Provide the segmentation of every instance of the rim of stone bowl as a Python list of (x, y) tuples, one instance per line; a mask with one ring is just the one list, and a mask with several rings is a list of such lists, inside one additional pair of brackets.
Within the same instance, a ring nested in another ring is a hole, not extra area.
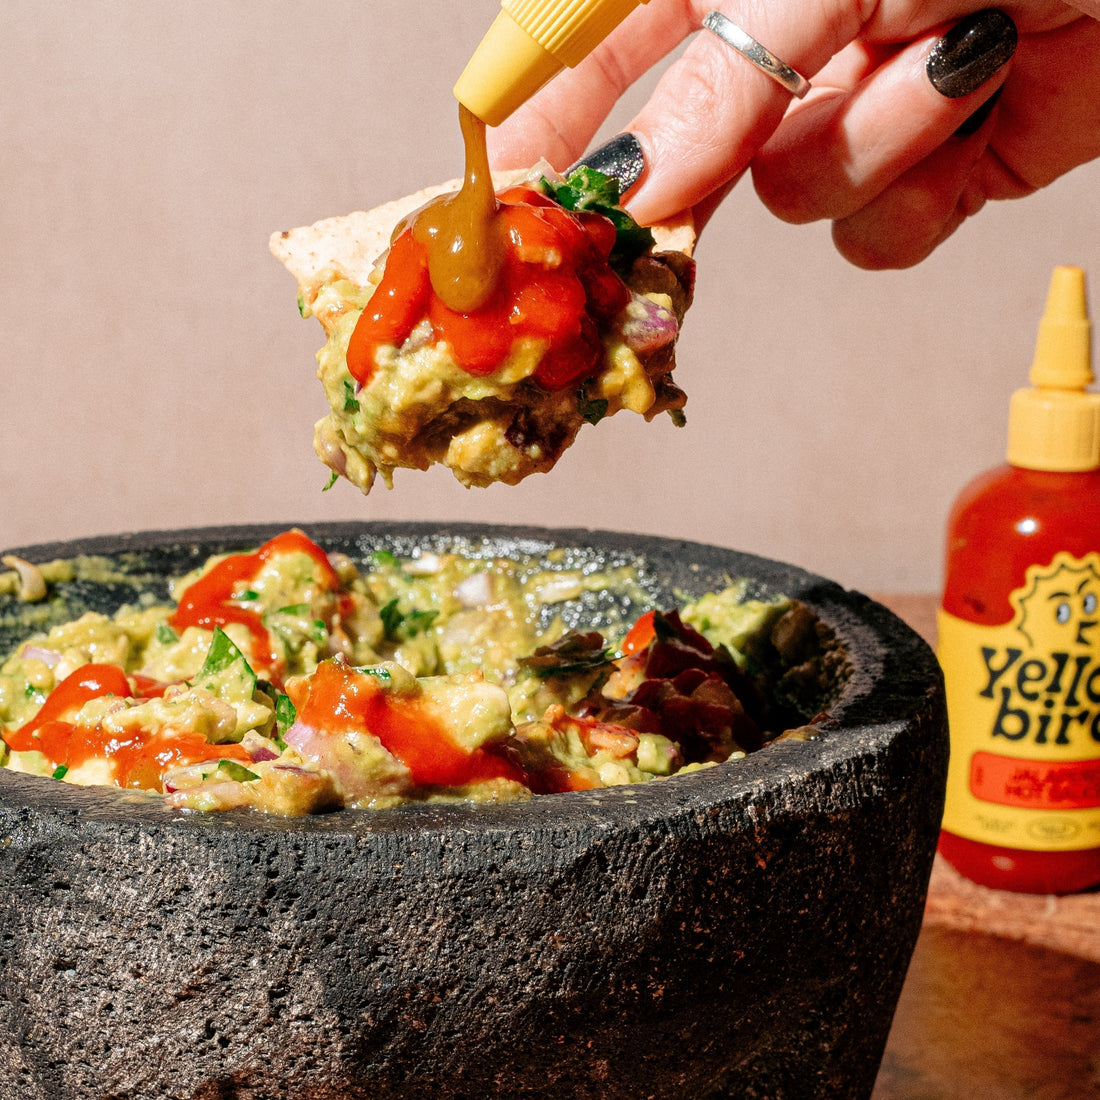
[[(281, 818), (246, 809), (206, 814), (171, 810), (154, 798), (119, 789), (54, 783), (0, 769), (0, 804), (5, 808), (132, 824), (153, 820), (183, 829), (232, 830), (260, 833), (310, 832), (421, 835), (438, 830), (502, 830), (572, 824), (631, 827), (660, 819), (666, 826), (679, 815), (695, 816), (704, 808), (751, 802), (782, 786), (806, 784), (812, 773), (860, 770), (859, 759), (872, 759), (930, 709), (943, 686), (938, 664), (928, 644), (891, 612), (865, 595), (796, 566), (745, 552), (694, 541), (597, 529), (450, 523), (366, 521), (259, 524), (142, 531), (31, 545), (6, 551), (34, 563), (90, 555), (122, 557), (145, 582), (152, 573), (164, 581), (195, 568), (213, 553), (251, 549), (290, 527), (299, 527), (328, 551), (346, 552), (361, 565), (372, 550), (453, 549), (492, 556), (541, 555), (558, 548), (597, 560), (636, 560), (644, 564), (646, 580), (660, 592), (699, 595), (731, 580), (748, 578), (751, 595), (784, 595), (804, 601), (833, 633), (849, 657), (847, 676), (827, 708), (829, 718), (813, 740), (776, 742), (742, 759), (665, 780), (495, 804), (413, 803), (386, 809), (339, 810), (307, 817)], [(143, 556), (161, 559), (159, 570), (138, 569)], [(0, 646), (6, 655), (16, 640), (0, 631)], [(823, 797), (833, 797), (829, 783)]]

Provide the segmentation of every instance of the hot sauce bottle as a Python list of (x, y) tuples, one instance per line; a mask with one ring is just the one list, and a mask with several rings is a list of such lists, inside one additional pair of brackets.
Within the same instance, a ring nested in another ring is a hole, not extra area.
[(1084, 273), (1077, 267), (1058, 267), (1053, 273), (1028, 387), (1015, 392), (1010, 403), (1007, 464), (983, 474), (964, 489), (950, 513), (947, 535), (945, 588), (938, 618), (938, 655), (945, 674), (952, 754), (939, 852), (962, 874), (981, 885), (1028, 893), (1072, 893), (1100, 884), (1100, 394), (1087, 390), (1093, 381)]

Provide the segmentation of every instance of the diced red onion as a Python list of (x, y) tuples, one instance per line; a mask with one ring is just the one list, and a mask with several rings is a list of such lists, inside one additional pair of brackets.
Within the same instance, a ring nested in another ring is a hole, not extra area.
[(192, 809), (196, 801), (200, 801), (205, 808), (215, 807), (224, 810), (246, 805), (249, 797), (245, 785), (235, 781), (224, 781), (170, 791), (166, 783), (165, 788), (165, 803), (171, 809)]
[(27, 660), (37, 660), (41, 661), (51, 668), (55, 667), (61, 659), (61, 653), (55, 650), (50, 649), (30, 644), (25, 644), (20, 652), (20, 658)]
[(322, 433), (317, 436), (317, 445), (319, 449), (319, 456), (324, 464), (341, 476), (346, 476), (347, 470), (347, 454), (337, 441)]
[[(286, 732), (284, 739), (288, 745), (296, 749), (306, 761), (316, 765), (321, 772), (327, 774), (342, 797), (350, 803), (378, 792), (378, 777), (371, 768), (365, 770), (358, 765), (358, 752), (347, 752), (347, 734), (313, 727), (297, 720)], [(401, 775), (405, 770), (398, 765), (398, 774), (393, 781), (399, 786), (404, 785)], [(295, 765), (280, 763), (271, 767), (294, 769)]]
[(294, 775), (307, 776), (313, 776), (317, 774), (316, 772), (302, 767), (298, 765), (291, 764), (283, 762), (272, 766), (271, 771), (277, 771)]
[(622, 336), (625, 344), (636, 353), (648, 353), (674, 342), (678, 333), (678, 324), (674, 314), (667, 308), (642, 295), (636, 295), (626, 311), (626, 318), (622, 323)]
[(441, 559), (436, 553), (428, 551), (420, 554), (406, 562), (403, 567), (409, 575), (431, 575), (441, 571)]
[(283, 738), (284, 742), (289, 746), (301, 752), (308, 748), (322, 735), (320, 731), (300, 721), (296, 720), (287, 730)]
[(482, 571), (472, 575), (455, 585), (454, 593), (463, 607), (468, 609), (481, 607), (491, 602), (493, 594), (492, 587), (492, 579), (488, 572)]

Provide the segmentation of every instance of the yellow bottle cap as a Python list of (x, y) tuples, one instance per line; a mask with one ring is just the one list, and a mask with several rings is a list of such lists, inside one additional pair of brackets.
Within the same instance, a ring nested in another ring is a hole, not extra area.
[(453, 91), (458, 101), (489, 125), (497, 126), (564, 67), (574, 67), (598, 45), (643, 0), (502, 0), (502, 9), (457, 81)]
[(1010, 404), (1007, 457), (1010, 464), (1030, 469), (1069, 472), (1100, 468), (1100, 393), (1086, 391), (1095, 378), (1091, 368), (1091, 326), (1088, 314), (1084, 271), (1078, 267), (1062, 266), (1054, 269), (1037, 339), (1035, 355), (1029, 376), (1031, 387), (1015, 391)]

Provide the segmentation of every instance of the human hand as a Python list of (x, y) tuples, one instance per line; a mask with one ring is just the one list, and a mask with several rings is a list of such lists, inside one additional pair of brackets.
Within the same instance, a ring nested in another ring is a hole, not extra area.
[[(726, 15), (813, 82), (811, 92), (800, 102), (710, 32), (700, 33), (663, 75), (648, 103), (615, 142), (612, 155), (634, 157), (642, 172), (626, 203), (639, 221), (654, 222), (690, 207), (701, 226), (727, 191), (751, 168), (758, 194), (773, 213), (790, 222), (832, 219), (835, 245), (851, 262), (870, 268), (910, 266), (922, 259), (989, 199), (1016, 198), (1031, 193), (1100, 152), (1100, 0), (1077, 0), (1076, 7), (1053, 0), (1034, 0), (976, 12), (963, 0), (887, 0), (869, 9), (855, 0), (816, 0), (812, 6), (793, 0), (743, 0), (736, 10), (725, 0)], [(581, 155), (622, 91), (701, 25), (702, 17), (718, 0), (654, 0), (634, 13), (577, 68), (563, 72), (489, 137), (496, 166), (517, 166), (542, 156), (562, 170)]]

